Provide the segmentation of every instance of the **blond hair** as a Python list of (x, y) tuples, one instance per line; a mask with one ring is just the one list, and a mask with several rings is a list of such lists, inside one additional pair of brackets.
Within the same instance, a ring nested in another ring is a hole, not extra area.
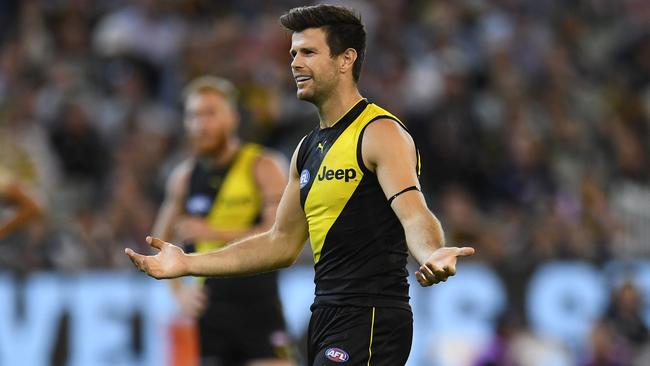
[(190, 95), (206, 91), (211, 91), (216, 92), (222, 95), (235, 107), (237, 103), (238, 91), (234, 84), (227, 79), (211, 75), (204, 75), (206, 76), (201, 76), (193, 80), (184, 88), (183, 93), (184, 100), (186, 100)]

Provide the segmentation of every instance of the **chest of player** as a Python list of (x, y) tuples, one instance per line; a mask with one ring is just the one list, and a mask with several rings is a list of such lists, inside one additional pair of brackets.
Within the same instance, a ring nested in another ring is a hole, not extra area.
[(310, 141), (310, 148), (306, 153), (300, 176), (301, 202), (307, 218), (310, 222), (315, 218), (336, 215), (350, 198), (357, 188), (364, 175), (357, 162), (357, 142), (354, 136), (341, 135), (330, 145), (325, 134), (314, 136), (314, 140)]
[(231, 229), (246, 227), (256, 221), (260, 213), (262, 205), (261, 193), (254, 175), (253, 167), (258, 155), (259, 149), (255, 149), (245, 146), (229, 168), (222, 170), (211, 171), (197, 164), (190, 179), (190, 188), (185, 201), (185, 210), (187, 214), (206, 218), (211, 226), (216, 228)]
[[(229, 211), (232, 215), (236, 216), (242, 211), (246, 211), (257, 208), (258, 203), (254, 196), (240, 192), (222, 192), (221, 194), (217, 192), (215, 193), (196, 193), (188, 197), (185, 204), (185, 210), (187, 214), (194, 216), (207, 216), (213, 208), (217, 206)], [(257, 192), (249, 192), (253, 193)]]
[(219, 229), (238, 229), (245, 228), (253, 224), (257, 219), (260, 213), (261, 207), (261, 201), (260, 194), (254, 182), (250, 182), (244, 176), (237, 179), (226, 180), (216, 189), (209, 189), (192, 192), (185, 201), (185, 210), (189, 215), (194, 216), (205, 217), (211, 227)]

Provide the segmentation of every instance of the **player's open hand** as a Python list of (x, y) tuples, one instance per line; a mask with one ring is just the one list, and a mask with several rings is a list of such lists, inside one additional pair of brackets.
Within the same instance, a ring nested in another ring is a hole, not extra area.
[(458, 257), (470, 256), (474, 254), (475, 250), (470, 247), (444, 247), (436, 250), (431, 255), (420, 267), (418, 271), (416, 271), (416, 278), (422, 287), (426, 287), (440, 282), (444, 282), (451, 276), (455, 275), (456, 271), (456, 265)]
[(147, 243), (160, 251), (156, 255), (148, 256), (137, 253), (130, 248), (126, 248), (125, 252), (138, 269), (157, 279), (162, 279), (179, 277), (187, 274), (186, 271), (186, 256), (182, 249), (176, 246), (156, 238), (148, 236), (146, 239)]

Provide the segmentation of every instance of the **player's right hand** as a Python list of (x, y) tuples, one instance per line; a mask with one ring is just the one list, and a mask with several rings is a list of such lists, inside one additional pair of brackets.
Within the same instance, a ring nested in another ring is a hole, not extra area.
[(130, 248), (126, 248), (125, 252), (137, 268), (148, 275), (157, 279), (176, 278), (187, 274), (186, 256), (182, 249), (170, 243), (165, 242), (159, 239), (148, 236), (146, 239), (147, 243), (160, 251), (156, 255), (148, 256), (137, 253)]
[(208, 299), (205, 290), (196, 285), (181, 286), (173, 292), (177, 300), (182, 313), (192, 318), (197, 318), (202, 315), (206, 308)]

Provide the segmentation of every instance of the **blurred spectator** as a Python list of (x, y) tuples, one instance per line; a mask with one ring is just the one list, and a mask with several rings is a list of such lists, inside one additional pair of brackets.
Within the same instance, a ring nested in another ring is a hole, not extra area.
[(515, 350), (513, 348), (514, 340), (521, 331), (521, 326), (518, 322), (517, 317), (512, 315), (514, 313), (506, 312), (499, 317), (496, 326), (495, 335), (481, 355), (473, 364), (475, 366), (516, 366), (521, 365), (516, 358)]
[(619, 366), (630, 365), (630, 357), (627, 349), (625, 345), (612, 329), (605, 322), (598, 322), (593, 327), (590, 336), (589, 349), (586, 360), (581, 363), (582, 366)]
[(517, 366), (540, 365), (567, 365), (572, 364), (571, 357), (563, 346), (553, 340), (545, 339), (527, 330), (517, 312), (508, 310), (499, 316), (496, 322), (496, 328), (494, 336), (472, 364), (476, 366)]
[(43, 267), (43, 263), (38, 263), (38, 255), (29, 255), (31, 250), (41, 250), (35, 247), (34, 241), (30, 240), (28, 232), (29, 225), (39, 218), (43, 211), (42, 206), (39, 199), (32, 189), (6, 168), (0, 164), (0, 269), (10, 269), (25, 273), (35, 269)]
[(644, 302), (638, 288), (631, 282), (625, 282), (612, 293), (611, 304), (609, 309), (606, 315), (605, 320), (613, 333), (619, 338), (626, 342), (633, 356), (640, 354), (644, 347), (650, 346), (650, 331), (643, 319), (643, 310)]
[(183, 36), (183, 25), (174, 13), (166, 11), (167, 3), (150, 0), (137, 0), (104, 16), (100, 21), (95, 30), (95, 46), (99, 54), (103, 56), (130, 55), (141, 56), (150, 61), (157, 64), (168, 62), (178, 56), (179, 47)]
[(101, 200), (101, 195), (110, 164), (108, 150), (95, 127), (91, 124), (87, 113), (79, 102), (71, 102), (64, 105), (56, 121), (52, 124), (50, 136), (52, 146), (60, 161), (66, 184), (69, 188), (74, 190), (80, 204)]
[(48, 195), (54, 193), (50, 185), (56, 185), (56, 166), (50, 158), (49, 146), (45, 131), (35, 122), (32, 111), (34, 106), (34, 93), (23, 86), (11, 89), (11, 94), (4, 101), (0, 99), (0, 252), (0, 268), (7, 269), (23, 274), (27, 274), (33, 271), (47, 268), (49, 264), (45, 240), (49, 227)]
[(80, 270), (114, 268), (121, 262), (123, 257), (121, 247), (114, 239), (111, 228), (103, 218), (103, 215), (92, 208), (79, 208), (77, 214), (63, 232), (59, 236), (57, 241), (51, 250), (53, 262), (57, 269), (70, 272)]

